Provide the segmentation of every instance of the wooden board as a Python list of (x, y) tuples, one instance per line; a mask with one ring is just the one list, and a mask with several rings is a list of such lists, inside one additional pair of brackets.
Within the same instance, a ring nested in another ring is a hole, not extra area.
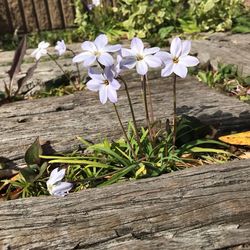
[(225, 164), (195, 168), (160, 176), (160, 177), (113, 185), (108, 187), (81, 191), (63, 198), (45, 197), (22, 199), (0, 203), (0, 249), (13, 249), (17, 250), (38, 249), (70, 250), (75, 249), (106, 249), (110, 250), (143, 249), (149, 250), (160, 249), (176, 250), (183, 249), (228, 249), (233, 250), (250, 248), (250, 160), (242, 160)]
[[(117, 138), (122, 134), (120, 129), (111, 103), (104, 105), (100, 103), (97, 93), (86, 91), (72, 95), (61, 97), (55, 97), (11, 103), (0, 107), (0, 157), (1, 161), (7, 161), (11, 164), (22, 163), (25, 150), (39, 135), (44, 143), (47, 142), (54, 150), (68, 152), (78, 147), (78, 141), (74, 138), (77, 136), (82, 136), (86, 139), (93, 141), (98, 141), (104, 137)], [(194, 116), (209, 124), (214, 125), (219, 129), (224, 131), (239, 130), (249, 130), (249, 123), (250, 119), (249, 104), (244, 103), (234, 98), (226, 96), (210, 89), (193, 78), (189, 78), (184, 80), (178, 79), (177, 89), (178, 95), (178, 101), (177, 106), (179, 115), (184, 114)], [(172, 86), (171, 79), (158, 78), (160, 73), (157, 71), (151, 74), (152, 89), (155, 114), (157, 118), (162, 119), (164, 123), (167, 117), (171, 119), (172, 109)], [(143, 123), (144, 119), (144, 111), (141, 98), (140, 82), (130, 81), (129, 86), (137, 118), (139, 122)], [(119, 97), (118, 108), (123, 121), (127, 121), (131, 118), (124, 89), (118, 92)], [(133, 79), (133, 75), (129, 76)]]

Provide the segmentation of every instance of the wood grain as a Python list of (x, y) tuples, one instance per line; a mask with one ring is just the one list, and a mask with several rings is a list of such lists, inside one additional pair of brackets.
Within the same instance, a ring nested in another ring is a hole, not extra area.
[(137, 181), (118, 184), (103, 188), (81, 191), (62, 198), (50, 197), (30, 198), (4, 202), (0, 204), (0, 249), (56, 249), (110, 249), (161, 249), (249, 249), (250, 242), (250, 160), (243, 160), (224, 164), (194, 168), (157, 177)]

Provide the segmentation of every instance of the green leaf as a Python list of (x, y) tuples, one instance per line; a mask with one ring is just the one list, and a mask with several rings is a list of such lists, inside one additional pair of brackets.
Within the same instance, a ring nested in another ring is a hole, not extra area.
[(26, 165), (40, 164), (40, 156), (42, 153), (42, 148), (38, 137), (35, 141), (27, 150), (25, 154), (25, 162), (28, 164)]
[(112, 184), (116, 182), (131, 171), (136, 167), (137, 167), (137, 164), (133, 164), (135, 165), (132, 165), (122, 170), (115, 174), (107, 181), (97, 186), (100, 187)]
[(122, 169), (118, 167), (105, 164), (93, 161), (83, 160), (77, 160), (61, 159), (55, 159), (57, 160), (53, 160), (49, 161), (50, 164), (57, 163), (62, 163), (76, 165), (74, 164), (87, 165), (89, 167), (108, 168), (106, 169)]
[(211, 10), (214, 6), (215, 5), (215, 1), (213, 0), (207, 0), (207, 1), (204, 6), (204, 10), (203, 8), (204, 13), (205, 13)]
[(94, 150), (101, 153), (105, 153), (110, 156), (114, 158), (116, 160), (122, 164), (124, 165), (122, 166), (126, 166), (130, 164), (130, 162), (126, 159), (122, 157), (107, 147), (103, 146), (100, 144), (96, 144), (94, 145), (89, 147), (88, 149), (93, 150)]
[(34, 181), (35, 181), (42, 177), (42, 176), (46, 170), (48, 166), (48, 163), (46, 162), (45, 161), (39, 169), (39, 174), (35, 177)]
[(214, 153), (221, 154), (234, 155), (232, 154), (231, 153), (221, 149), (210, 148), (194, 147), (191, 149), (190, 150), (191, 152), (196, 153)]
[(39, 171), (39, 166), (36, 164), (32, 165), (30, 165), (26, 167), (21, 169), (20, 172), (24, 178), (27, 182), (31, 183), (35, 181), (36, 177), (39, 173), (40, 169)]

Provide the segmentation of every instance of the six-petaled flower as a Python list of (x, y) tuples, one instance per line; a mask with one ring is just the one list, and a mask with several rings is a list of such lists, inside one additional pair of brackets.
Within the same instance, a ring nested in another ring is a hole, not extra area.
[(199, 62), (199, 61), (196, 57), (190, 56), (188, 55), (191, 49), (191, 41), (181, 41), (181, 39), (177, 37), (178, 38), (174, 38), (171, 44), (170, 49), (170, 53), (166, 52), (161, 52), (156, 53), (156, 56), (161, 58), (165, 66), (162, 70), (161, 72), (161, 76), (165, 77), (170, 75), (174, 73), (182, 78), (185, 78), (188, 72), (187, 67), (189, 67), (196, 66)]
[(148, 48), (144, 48), (144, 45), (140, 38), (133, 38), (131, 42), (131, 49), (122, 48), (121, 51), (122, 57), (125, 57), (124, 58), (121, 63), (121, 67), (131, 69), (135, 67), (136, 67), (137, 73), (141, 75), (146, 75), (149, 67), (155, 68), (159, 67), (163, 64), (162, 63), (161, 59), (153, 55), (161, 49), (157, 47)]
[(90, 67), (88, 75), (92, 78), (86, 84), (88, 89), (92, 91), (98, 92), (99, 90), (99, 98), (102, 104), (106, 103), (108, 99), (113, 103), (117, 103), (117, 91), (120, 87), (120, 83), (114, 78), (114, 74), (111, 67), (106, 67), (103, 73), (99, 73), (95, 72), (93, 68), (91, 68)]
[(108, 45), (108, 39), (106, 35), (102, 34), (101, 33), (94, 41), (94, 42), (87, 41), (83, 42), (81, 47), (84, 52), (81, 53), (77, 55), (73, 58), (73, 63), (78, 63), (83, 62), (83, 66), (85, 67), (89, 67), (93, 65), (96, 61), (100, 63), (101, 65), (106, 66), (111, 66), (114, 64), (114, 60), (112, 56), (108, 53), (120, 51), (119, 50), (121, 49), (121, 45), (117, 44), (118, 45)]

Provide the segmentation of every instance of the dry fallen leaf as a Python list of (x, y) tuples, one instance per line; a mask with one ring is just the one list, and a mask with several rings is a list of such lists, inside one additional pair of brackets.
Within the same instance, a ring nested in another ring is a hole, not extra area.
[(219, 141), (220, 140), (226, 143), (235, 145), (239, 145), (250, 146), (250, 131), (246, 131), (248, 132), (236, 133), (238, 134), (227, 135), (219, 137)]

